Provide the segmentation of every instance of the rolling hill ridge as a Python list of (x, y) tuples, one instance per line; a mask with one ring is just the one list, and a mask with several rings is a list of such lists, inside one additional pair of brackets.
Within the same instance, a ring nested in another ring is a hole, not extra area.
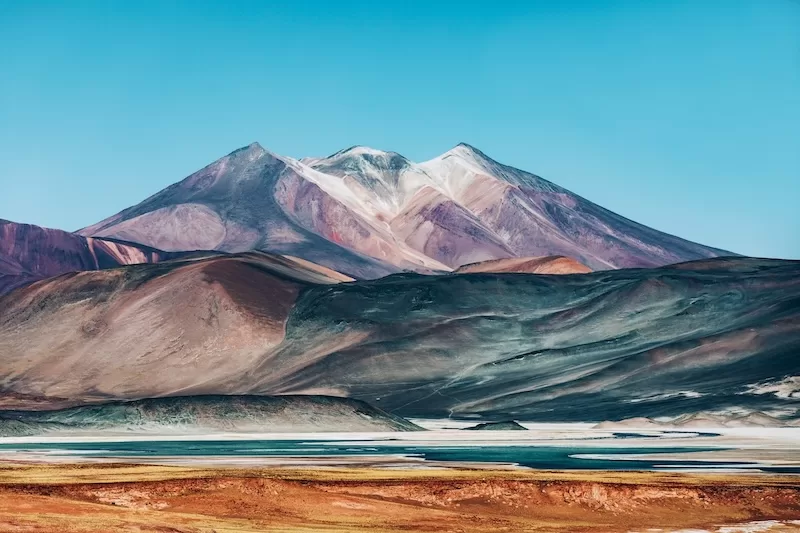
[(0, 219), (0, 294), (35, 281), (74, 271), (98, 270), (125, 265), (163, 261), (187, 255), (180, 252), (166, 252), (148, 246), (135, 244), (112, 239), (86, 237), (60, 230), (13, 222)]
[(773, 416), (795, 416), (794, 384), (800, 372), (795, 355), (800, 347), (800, 261), (721, 258), (652, 269), (627, 269), (568, 275), (474, 273), (440, 276), (397, 274), (373, 281), (345, 282), (283, 257), (250, 252), (64, 275), (38, 282), (0, 297), (0, 353), (4, 354), (0, 385), (7, 406), (24, 396), (62, 398), (86, 402), (182, 395), (231, 394), (318, 394), (352, 397), (401, 416), (502, 416), (525, 420), (594, 420), (665, 416), (736, 408), (762, 411)]

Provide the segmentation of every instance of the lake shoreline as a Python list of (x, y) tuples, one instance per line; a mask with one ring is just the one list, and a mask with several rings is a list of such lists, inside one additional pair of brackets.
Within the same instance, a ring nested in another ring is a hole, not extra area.
[(213, 433), (178, 434), (118, 433), (101, 432), (0, 438), (0, 462), (81, 463), (133, 463), (205, 467), (305, 467), (416, 468), (420, 469), (453, 468), (562, 470), (651, 470), (700, 472), (707, 470), (730, 473), (800, 474), (800, 428), (708, 428), (685, 431), (630, 429), (624, 432), (588, 427), (584, 424), (539, 425), (526, 423), (528, 431), (465, 431), (454, 428), (444, 428), (440, 427), (414, 432)]

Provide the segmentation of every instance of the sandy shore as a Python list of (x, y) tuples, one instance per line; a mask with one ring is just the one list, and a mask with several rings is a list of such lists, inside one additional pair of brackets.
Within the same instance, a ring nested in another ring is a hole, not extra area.
[(800, 484), (793, 476), (695, 475), (650, 472), (518, 471), (456, 469), (426, 470), (373, 468), (318, 468), (313, 470), (284, 468), (209, 468), (107, 464), (7, 464), (0, 465), (0, 531), (76, 533), (118, 531), (163, 532), (238, 532), (277, 531), (288, 533), (397, 532), (401, 531), (496, 532), (633, 532), (709, 531), (716, 533), (780, 532), (800, 530), (800, 500)]

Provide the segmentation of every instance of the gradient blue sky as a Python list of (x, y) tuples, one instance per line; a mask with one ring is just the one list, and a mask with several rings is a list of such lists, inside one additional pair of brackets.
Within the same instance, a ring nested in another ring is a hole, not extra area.
[(475, 145), (493, 158), (539, 174), (629, 218), (696, 241), (750, 255), (800, 258), (800, 0), (754, 0), (482, 2), (458, 1), (115, 2), (3, 0), (0, 13), (0, 218), (74, 230), (99, 220), (137, 202), (238, 147), (256, 140), (272, 151), (291, 156), (325, 155), (356, 143), (399, 152), (418, 162), (435, 156), (462, 141)]

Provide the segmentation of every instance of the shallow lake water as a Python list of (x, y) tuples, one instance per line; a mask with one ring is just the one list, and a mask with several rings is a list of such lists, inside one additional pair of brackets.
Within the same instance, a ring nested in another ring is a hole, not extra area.
[(178, 431), (170, 435), (145, 435), (140, 432), (77, 434), (67, 436), (0, 438), (0, 459), (67, 462), (90, 461), (118, 461), (169, 464), (191, 464), (257, 466), (367, 465), (389, 467), (417, 467), (469, 465), (487, 467), (508, 467), (554, 470), (627, 470), (740, 472), (800, 474), (800, 430), (724, 429), (701, 429), (688, 431), (627, 429), (623, 431), (601, 430), (586, 424), (527, 425), (531, 431), (463, 431), (451, 421), (424, 421), (430, 431), (375, 433), (244, 434), (185, 434)]

